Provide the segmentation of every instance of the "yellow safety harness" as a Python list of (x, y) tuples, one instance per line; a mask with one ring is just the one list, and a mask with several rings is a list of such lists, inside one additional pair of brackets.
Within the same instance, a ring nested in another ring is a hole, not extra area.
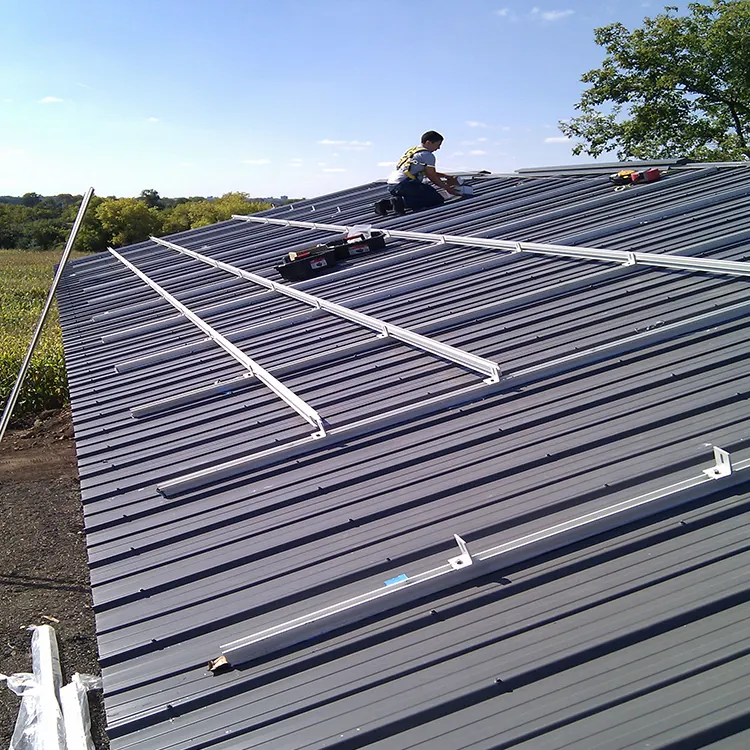
[(414, 157), (419, 153), (427, 151), (429, 150), (420, 145), (411, 148), (406, 151), (397, 164), (397, 169), (405, 174), (410, 179), (415, 180), (418, 178), (408, 170), (411, 166), (411, 165), (417, 163)]

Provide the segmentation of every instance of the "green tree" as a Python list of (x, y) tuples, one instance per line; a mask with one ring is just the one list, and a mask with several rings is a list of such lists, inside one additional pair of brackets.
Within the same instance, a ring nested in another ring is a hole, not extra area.
[(46, 218), (41, 218), (34, 221), (30, 226), (30, 236), (33, 249), (49, 250), (64, 244), (68, 235), (68, 231), (63, 223), (58, 220)]
[(163, 207), (160, 205), (161, 198), (158, 192), (153, 189), (146, 189), (140, 192), (139, 200), (143, 202), (150, 208), (159, 208)]
[(589, 85), (575, 108), (581, 115), (559, 125), (562, 132), (579, 142), (573, 147), (573, 154), (587, 153), (595, 157), (607, 151), (617, 150), (618, 157), (649, 159), (685, 156), (698, 160), (731, 160), (750, 157), (750, 0), (711, 0), (707, 3), (693, 2), (688, 4), (689, 14), (678, 17), (676, 7), (668, 6), (663, 14), (644, 20), (643, 27), (630, 32), (619, 22), (595, 30), (595, 42), (608, 51), (601, 68), (586, 72), (581, 80)]
[(135, 198), (105, 198), (96, 208), (95, 214), (100, 223), (106, 238), (106, 243), (119, 247), (146, 240), (150, 235), (159, 233), (161, 226), (161, 217), (156, 209), (148, 208), (145, 203)]
[(201, 200), (182, 203), (165, 212), (162, 228), (163, 234), (170, 234), (209, 225), (230, 219), (232, 215), (245, 215), (270, 208), (270, 204), (263, 202), (250, 200), (245, 192), (232, 192), (212, 200)]
[(13, 249), (21, 247), (22, 230), (23, 222), (23, 215), (26, 211), (23, 206), (12, 204), (0, 204), (0, 248), (5, 249)]
[(34, 192), (29, 192), (24, 194), (21, 198), (21, 204), (26, 207), (32, 208), (43, 200), (43, 196)]
[[(97, 214), (97, 208), (106, 200), (94, 194), (91, 199), (86, 213), (79, 230), (75, 244), (75, 249), (82, 252), (100, 252), (106, 250), (109, 239)], [(79, 195), (77, 202), (66, 206), (63, 216), (68, 226), (72, 227), (78, 212), (81, 198)]]

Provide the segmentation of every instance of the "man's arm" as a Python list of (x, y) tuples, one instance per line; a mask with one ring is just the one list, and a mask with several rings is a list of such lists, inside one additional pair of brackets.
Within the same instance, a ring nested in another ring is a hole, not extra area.
[(454, 190), (452, 186), (458, 184), (457, 178), (437, 172), (435, 168), (431, 166), (425, 166), (425, 174), (429, 180), (439, 188), (445, 190), (453, 195), (459, 195), (458, 191)]

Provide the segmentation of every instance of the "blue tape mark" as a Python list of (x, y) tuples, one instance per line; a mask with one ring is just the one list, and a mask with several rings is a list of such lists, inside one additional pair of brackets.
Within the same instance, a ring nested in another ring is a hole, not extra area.
[(408, 580), (408, 577), (405, 573), (385, 581), (385, 586), (389, 586)]

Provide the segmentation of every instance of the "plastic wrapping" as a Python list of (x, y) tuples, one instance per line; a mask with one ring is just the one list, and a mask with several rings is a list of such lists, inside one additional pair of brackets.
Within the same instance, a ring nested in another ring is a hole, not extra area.
[(60, 695), (64, 724), (67, 750), (96, 750), (90, 732), (91, 728), (90, 715), (87, 694), (88, 690), (101, 688), (101, 679), (93, 676), (74, 673), (70, 683), (61, 688)]
[(8, 676), (0, 675), (0, 680), (5, 680), (8, 688), (23, 699), (8, 750), (96, 750), (90, 738), (90, 719), (86, 691), (101, 686), (101, 679), (87, 675), (74, 674), (70, 684), (61, 689), (62, 675), (55, 631), (51, 626), (41, 625), (28, 628), (33, 631), (31, 644), (33, 673), (20, 673)]
[(66, 750), (65, 732), (59, 701), (59, 691), (62, 680), (57, 644), (54, 629), (46, 625), (30, 627), (33, 632), (31, 645), (33, 674), (21, 673), (6, 678), (8, 687), (15, 693), (23, 697), (14, 731), (10, 741), (9, 750)]

